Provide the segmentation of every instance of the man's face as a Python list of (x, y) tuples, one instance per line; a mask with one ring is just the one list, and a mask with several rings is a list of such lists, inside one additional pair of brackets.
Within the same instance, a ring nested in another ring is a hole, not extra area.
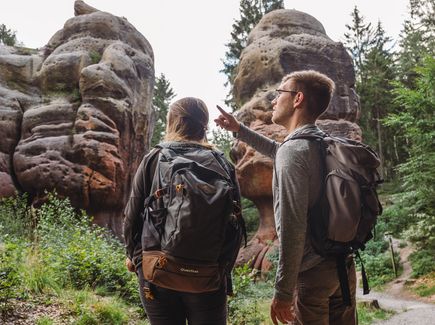
[(281, 84), (277, 90), (277, 97), (272, 101), (273, 109), (272, 122), (276, 124), (281, 125), (285, 127), (291, 119), (293, 115), (295, 110), (294, 105), (294, 99), (297, 92), (294, 82), (290, 79)]

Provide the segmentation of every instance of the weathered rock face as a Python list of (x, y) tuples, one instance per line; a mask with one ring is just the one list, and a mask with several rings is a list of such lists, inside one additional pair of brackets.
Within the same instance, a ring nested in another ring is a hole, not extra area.
[(129, 193), (132, 177), (143, 155), (148, 149), (152, 128), (150, 124), (153, 114), (151, 102), (154, 83), (154, 61), (152, 48), (146, 39), (125, 19), (95, 9), (80, 1), (75, 1), (75, 16), (66, 22), (63, 29), (56, 33), (42, 51), (31, 51), (24, 53), (20, 49), (0, 46), (0, 136), (2, 140), (0, 146), (0, 197), (13, 195), (16, 190), (28, 192), (36, 200), (43, 199), (46, 190), (55, 190), (60, 194), (70, 198), (74, 206), (86, 209), (99, 224), (108, 226), (120, 235), (121, 215)]
[[(319, 127), (334, 135), (343, 135), (357, 140), (361, 140), (361, 131), (356, 122), (359, 116), (359, 99), (354, 90), (355, 78), (352, 61), (342, 44), (332, 41), (326, 34), (322, 24), (310, 15), (294, 10), (275, 10), (264, 16), (249, 35), (248, 44), (241, 56), (234, 84), (234, 97), (241, 107), (237, 115), (240, 120), (251, 128), (279, 142), (283, 140), (288, 133), (284, 128), (271, 123), (273, 92), (279, 85), (284, 76), (294, 71), (312, 69), (328, 75), (336, 83), (336, 89), (330, 105), (318, 122)], [(247, 248), (241, 250), (237, 263), (245, 263), (251, 260), (251, 266), (267, 271), (271, 264), (264, 257), (270, 248), (277, 245), (277, 239), (273, 217), (272, 196), (272, 161), (254, 150), (241, 141), (236, 141), (232, 150), (232, 155), (235, 162), (243, 196), (252, 200), (260, 211), (260, 225), (256, 234), (249, 243)]]

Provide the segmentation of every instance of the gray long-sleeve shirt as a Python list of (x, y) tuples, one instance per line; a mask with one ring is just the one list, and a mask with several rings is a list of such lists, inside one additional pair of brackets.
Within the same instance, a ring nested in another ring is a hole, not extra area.
[[(273, 199), (275, 223), (280, 244), (279, 249), (279, 260), (275, 283), (275, 297), (281, 300), (292, 301), (299, 273), (309, 269), (322, 261), (322, 257), (314, 253), (307, 235), (307, 228), (308, 210), (315, 204), (320, 192), (320, 154), (316, 142), (303, 139), (285, 141), (282, 145), (242, 125), (237, 137), (256, 150), (274, 160), (273, 183)], [(287, 136), (286, 140), (297, 134), (322, 134), (321, 130), (312, 124), (307, 124), (295, 130)]]

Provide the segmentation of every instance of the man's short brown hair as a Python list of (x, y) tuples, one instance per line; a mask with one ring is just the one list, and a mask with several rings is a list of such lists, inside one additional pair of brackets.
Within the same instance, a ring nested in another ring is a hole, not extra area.
[(315, 70), (304, 70), (293, 72), (283, 77), (282, 84), (290, 79), (294, 81), (296, 90), (300, 91), (305, 94), (304, 98), (307, 104), (307, 110), (310, 116), (316, 119), (326, 110), (330, 102), (335, 86), (334, 82), (327, 76)]

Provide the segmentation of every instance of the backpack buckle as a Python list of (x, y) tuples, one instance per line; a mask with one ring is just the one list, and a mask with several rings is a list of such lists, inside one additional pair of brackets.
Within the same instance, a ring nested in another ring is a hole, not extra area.
[(154, 193), (154, 197), (157, 199), (161, 198), (165, 193), (165, 190), (163, 189), (157, 189)]
[(150, 300), (154, 300), (154, 296), (149, 287), (144, 286), (143, 288), (145, 299)]
[(167, 258), (164, 256), (160, 256), (157, 261), (156, 266), (156, 268), (163, 269), (165, 266), (167, 262)]

